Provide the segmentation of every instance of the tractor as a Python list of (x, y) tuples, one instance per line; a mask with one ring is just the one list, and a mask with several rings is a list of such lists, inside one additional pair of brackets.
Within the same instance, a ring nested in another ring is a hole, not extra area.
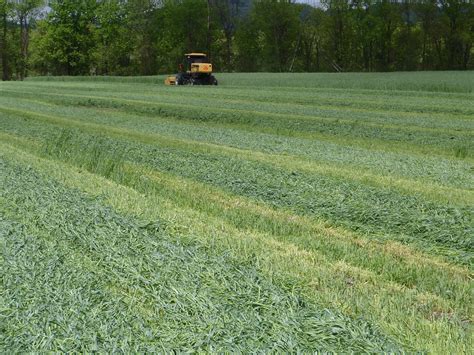
[(189, 53), (185, 55), (185, 64), (180, 64), (178, 73), (174, 76), (168, 76), (165, 80), (165, 85), (217, 85), (218, 83), (216, 78), (212, 74), (212, 65), (205, 53)]

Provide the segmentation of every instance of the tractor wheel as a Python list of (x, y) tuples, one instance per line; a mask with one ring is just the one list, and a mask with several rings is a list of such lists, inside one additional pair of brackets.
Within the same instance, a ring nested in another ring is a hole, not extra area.
[(217, 79), (213, 76), (211, 76), (209, 82), (210, 85), (214, 85), (217, 86), (218, 84), (218, 83)]

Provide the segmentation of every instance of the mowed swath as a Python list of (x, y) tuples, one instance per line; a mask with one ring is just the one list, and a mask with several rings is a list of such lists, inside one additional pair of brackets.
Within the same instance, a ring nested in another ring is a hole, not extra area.
[(160, 78), (51, 78), (0, 84), (0, 212), (2, 256), (1, 312), (0, 350), (102, 350), (147, 351), (168, 349), (237, 350), (419, 351), (458, 352), (470, 348), (472, 320), (472, 265), (474, 225), (474, 74), (446, 73), (397, 74), (221, 74), (219, 87), (163, 87)]

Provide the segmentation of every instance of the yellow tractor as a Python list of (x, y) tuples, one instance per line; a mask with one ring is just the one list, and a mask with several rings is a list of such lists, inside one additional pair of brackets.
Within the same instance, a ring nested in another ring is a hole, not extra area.
[(216, 78), (212, 74), (212, 65), (207, 57), (205, 53), (189, 53), (185, 55), (185, 65), (180, 64), (179, 69), (179, 73), (174, 76), (168, 76), (165, 80), (165, 85), (217, 85), (218, 83)]

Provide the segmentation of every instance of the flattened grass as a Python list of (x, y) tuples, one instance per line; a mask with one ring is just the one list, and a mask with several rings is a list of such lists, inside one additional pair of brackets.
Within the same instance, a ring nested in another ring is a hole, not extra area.
[[(300, 287), (302, 293), (311, 301), (323, 307), (335, 308), (352, 317), (367, 317), (409, 349), (444, 349), (466, 344), (469, 333), (466, 327), (470, 312), (470, 306), (460, 299), (450, 301), (429, 292), (420, 292), (415, 288), (410, 288), (393, 281), (383, 281), (383, 277), (364, 268), (354, 267), (349, 264), (353, 259), (347, 254), (348, 260), (328, 257), (317, 248), (312, 250), (303, 242), (300, 247), (287, 240), (278, 241), (275, 232), (265, 233), (232, 227), (220, 218), (192, 208), (180, 208), (176, 201), (169, 199), (159, 186), (152, 190), (148, 181), (136, 170), (138, 191), (111, 182), (55, 163), (11, 151), (11, 159), (33, 165), (45, 173), (52, 171), (54, 177), (71, 188), (79, 188), (91, 194), (102, 197), (116, 209), (142, 220), (155, 220), (159, 217), (167, 221), (168, 228), (178, 233), (191, 234), (215, 250), (231, 253), (234, 257), (255, 262), (264, 275), (277, 283), (284, 282)], [(469, 271), (460, 269), (449, 271), (452, 266), (433, 260), (425, 264), (435, 268), (424, 276), (435, 284), (447, 281), (447, 290), (455, 291), (458, 298), (464, 293), (469, 299)], [(403, 248), (391, 248), (383, 249), (387, 261), (391, 255), (405, 268), (413, 268), (414, 273), (421, 276), (424, 262), (415, 258), (410, 261), (409, 253), (403, 252)], [(379, 263), (374, 260), (372, 267), (380, 267), (381, 272), (391, 264)], [(308, 237), (316, 238), (324, 229), (312, 232)], [(445, 281), (440, 277), (448, 271)], [(360, 245), (364, 249), (364, 240), (359, 240)], [(355, 249), (347, 243), (347, 250)], [(455, 277), (449, 277), (451, 271)], [(125, 180), (132, 181), (130, 176)], [(335, 237), (331, 232), (329, 237)]]
[(100, 203), (38, 174), (35, 170), (1, 159), (1, 214), (3, 257), (0, 266), (4, 277), (2, 285), (2, 334), (0, 348), (6, 351), (40, 350), (85, 351), (158, 351), (162, 350), (251, 351), (291, 351), (321, 349), (336, 351), (347, 349), (360, 350), (397, 350), (396, 346), (388, 341), (366, 322), (352, 320), (326, 309), (318, 308), (305, 299), (296, 285), (287, 284), (280, 287), (264, 278), (251, 260), (239, 261), (225, 253), (216, 253), (212, 246), (197, 243), (192, 235), (170, 234), (159, 219), (145, 223), (119, 215)]
[[(211, 88), (178, 88), (161, 86), (161, 78), (69, 78), (0, 84), (0, 242), (5, 252), (0, 260), (2, 274), (0, 314), (9, 321), (0, 325), (0, 350), (32, 351), (159, 351), (165, 349), (215, 351), (395, 351), (406, 350), (447, 353), (468, 351), (472, 341), (473, 171), (474, 112), (471, 74), (445, 73), (356, 75), (309, 75), (304, 83), (299, 75), (257, 74), (222, 75), (222, 86)], [(246, 86), (251, 78), (260, 78), (260, 85)]]

